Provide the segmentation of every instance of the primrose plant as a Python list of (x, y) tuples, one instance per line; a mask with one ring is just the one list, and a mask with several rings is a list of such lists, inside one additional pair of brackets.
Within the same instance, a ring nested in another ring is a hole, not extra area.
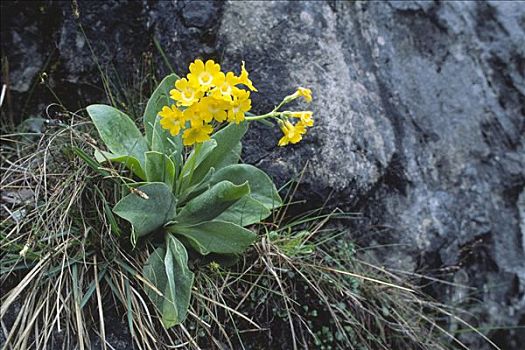
[(130, 223), (132, 242), (148, 238), (155, 249), (144, 266), (145, 291), (159, 311), (164, 326), (168, 328), (183, 322), (187, 315), (194, 275), (188, 266), (188, 250), (194, 251), (193, 256), (213, 255), (230, 257), (241, 254), (255, 241), (256, 235), (248, 227), (267, 218), (273, 209), (283, 204), (274, 184), (267, 174), (252, 165), (240, 164), (241, 140), (247, 130), (249, 122), (262, 120), (277, 123), (284, 134), (277, 144), (283, 146), (300, 142), (308, 127), (313, 125), (312, 112), (306, 111), (294, 112), (281, 110), (283, 106), (302, 96), (309, 103), (312, 98), (310, 89), (299, 88), (268, 113), (256, 116), (249, 113), (251, 106), (250, 93), (257, 91), (250, 80), (243, 62), (239, 76), (231, 72), (222, 73), (220, 65), (211, 60), (204, 62), (198, 59), (189, 65), (190, 72), (185, 79), (172, 74), (163, 79), (149, 100), (143, 116), (145, 135), (141, 133), (130, 117), (109, 105), (88, 105), (87, 111), (108, 151), (96, 150), (95, 157), (99, 163), (121, 163), (128, 171), (120, 177), (129, 191), (113, 208), (113, 212)]

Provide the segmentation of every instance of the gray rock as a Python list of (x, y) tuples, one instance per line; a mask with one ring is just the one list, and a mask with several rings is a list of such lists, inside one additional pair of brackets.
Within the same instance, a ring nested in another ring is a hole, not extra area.
[[(312, 88), (315, 99), (313, 106), (299, 105), (294, 108), (312, 108), (317, 118), (317, 125), (300, 145), (278, 149), (275, 145), (279, 137), (279, 131), (256, 129), (246, 147), (245, 155), (247, 160), (265, 168), (283, 183), (292, 174), (299, 174), (308, 161), (303, 184), (308, 190), (310, 199), (315, 194), (321, 201), (333, 190), (335, 201), (341, 205), (353, 202), (360, 195), (370, 190), (379, 179), (383, 170), (388, 164), (395, 149), (395, 137), (394, 130), (381, 103), (380, 92), (374, 75), (363, 67), (362, 57), (353, 54), (346, 49), (337, 27), (337, 13), (332, 10), (328, 3), (243, 2), (225, 8), (220, 30), (221, 45), (227, 54), (224, 61), (228, 67), (245, 59), (252, 68), (253, 81), (265, 95), (254, 99), (260, 113), (272, 108), (284, 96), (294, 92), (297, 86), (307, 86)], [(356, 30), (355, 25), (348, 20), (347, 32)], [(287, 14), (286, 18), (275, 14)], [(265, 150), (261, 155), (260, 146)]]
[[(102, 5), (80, 1), (80, 20), (102, 65), (114, 65), (123, 76), (132, 76), (143, 53), (153, 53), (153, 37), (162, 45), (174, 70), (184, 74), (188, 63), (196, 57), (215, 58), (227, 69), (238, 70), (243, 59), (260, 94), (254, 94), (255, 112), (266, 112), (299, 85), (313, 89), (314, 101), (309, 107), (301, 102), (293, 108), (312, 108), (317, 124), (300, 144), (285, 148), (276, 147), (281, 131), (261, 125), (252, 126), (243, 153), (246, 161), (265, 168), (281, 185), (306, 167), (298, 199), (307, 199), (310, 207), (318, 206), (331, 194), (330, 205), (361, 212), (363, 218), (350, 226), (360, 244), (373, 245), (377, 260), (390, 267), (414, 270), (466, 286), (430, 285), (426, 290), (442, 301), (461, 306), (474, 313), (466, 319), (481, 327), (506, 327), (525, 322), (525, 252), (524, 215), (525, 153), (525, 6), (518, 2), (439, 2), (417, 1), (365, 2), (260, 1), (202, 2), (177, 1), (109, 2)], [(82, 96), (84, 103), (100, 100), (101, 94), (86, 87), (100, 84), (98, 69), (67, 4), (58, 3), (53, 33), (56, 39), (58, 67), (53, 77), (57, 86), (65, 83), (72, 97)], [(26, 26), (2, 26), (2, 51), (16, 58), (22, 52), (35, 52), (11, 67), (12, 88), (23, 94), (38, 77), (51, 42), (37, 37), (44, 22), (25, 20)], [(502, 348), (513, 349), (525, 341), (519, 332), (507, 329), (488, 333)], [(463, 336), (472, 348), (487, 348), (476, 337)], [(31, 5), (18, 5), (26, 18), (36, 11)], [(159, 70), (169, 71), (161, 59), (157, 60)]]
[[(522, 251), (525, 251), (525, 191), (522, 189), (518, 199), (518, 209), (520, 221), (519, 223), (521, 236), (522, 245), (521, 247)], [(521, 337), (517, 344), (521, 343), (521, 344), (525, 343), (525, 336), (521, 333)], [(521, 302), (521, 306), (522, 310), (525, 307), (523, 301), (523, 297), (520, 302)], [(521, 319), (521, 323), (523, 324), (524, 318), (522, 315)], [(518, 338), (516, 335), (516, 339)]]

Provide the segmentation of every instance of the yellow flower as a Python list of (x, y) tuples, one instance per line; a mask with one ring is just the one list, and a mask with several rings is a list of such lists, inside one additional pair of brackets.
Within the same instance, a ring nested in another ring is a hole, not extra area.
[(197, 101), (203, 96), (203, 92), (191, 86), (186, 78), (183, 78), (176, 81), (175, 84), (176, 89), (170, 90), (170, 96), (173, 100), (177, 101), (177, 106), (190, 106)]
[(200, 100), (198, 106), (199, 112), (202, 116), (203, 120), (208, 123), (214, 118), (217, 122), (222, 122), (226, 120), (227, 116), (226, 109), (230, 107), (229, 103), (223, 100), (218, 100), (211, 96), (206, 96)]
[(282, 104), (286, 104), (291, 102), (300, 97), (304, 97), (304, 98), (307, 102), (311, 102), (312, 100), (312, 92), (309, 88), (298, 87), (296, 92), (290, 95), (286, 96), (283, 100)]
[(295, 118), (299, 118), (302, 123), (303, 124), (307, 127), (311, 127), (314, 125), (314, 121), (312, 117), (312, 114), (314, 114), (310, 111), (303, 111), (299, 112), (293, 112), (292, 111), (291, 116)]
[(210, 134), (214, 131), (211, 125), (207, 124), (200, 122), (202, 123), (192, 123), (191, 128), (186, 129), (183, 134), (182, 139), (183, 137), (183, 143), (186, 147), (197, 143), (201, 143), (210, 139)]
[(206, 63), (199, 59), (198, 59), (191, 63), (189, 67), (190, 72), (187, 76), (188, 81), (193, 88), (206, 92), (211, 88), (216, 85), (217, 79), (218, 81), (223, 74), (220, 70), (220, 65), (211, 60), (206, 61)]
[(200, 105), (200, 101), (186, 108), (183, 112), (184, 117), (186, 121), (190, 121), (192, 124), (195, 123), (201, 123), (205, 120), (200, 112)]
[(245, 68), (245, 62), (243, 61), (242, 60), (241, 73), (239, 77), (239, 83), (244, 85), (248, 87), (251, 91), (258, 91), (253, 85), (253, 84), (250, 79), (249, 79), (247, 70)]
[(281, 146), (285, 146), (290, 143), (295, 144), (302, 140), (302, 136), (306, 131), (306, 127), (300, 122), (294, 125), (288, 121), (283, 121), (285, 122), (280, 122), (280, 126), (284, 136), (279, 140), (278, 145)]
[(310, 89), (301, 87), (298, 87), (298, 88), (296, 93), (300, 96), (305, 97), (303, 98), (307, 101), (305, 102), (311, 102), (312, 100), (312, 92)]
[(228, 122), (235, 122), (237, 125), (245, 119), (245, 113), (248, 112), (251, 108), (250, 92), (244, 90), (238, 89), (234, 89), (234, 97), (233, 101), (228, 110)]
[(183, 114), (175, 105), (171, 105), (171, 107), (165, 106), (162, 109), (158, 114), (161, 118), (160, 120), (160, 124), (162, 128), (168, 130), (172, 136), (177, 136), (180, 132), (181, 128), (183, 128), (186, 121)]
[(216, 87), (211, 92), (211, 96), (217, 99), (221, 99), (229, 102), (232, 101), (232, 96), (236, 88), (235, 85), (239, 84), (239, 78), (235, 76), (232, 72), (228, 72), (225, 76), (222, 75), (218, 78)]

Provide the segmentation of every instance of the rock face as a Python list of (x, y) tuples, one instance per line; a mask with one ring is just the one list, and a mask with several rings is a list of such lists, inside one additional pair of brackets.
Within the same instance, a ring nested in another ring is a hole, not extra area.
[[(276, 148), (279, 131), (259, 125), (252, 128), (244, 150), (244, 159), (265, 169), (282, 183), (306, 167), (299, 196), (316, 206), (331, 195), (330, 204), (362, 213), (362, 220), (351, 224), (359, 243), (384, 246), (375, 250), (382, 263), (393, 268), (430, 273), (466, 287), (433, 285), (427, 290), (442, 301), (464, 307), (476, 315), (470, 321), (482, 327), (508, 327), (525, 322), (525, 150), (525, 4), (517, 2), (308, 2), (196, 2), (184, 1), (104, 2), (79, 1), (80, 18), (76, 20), (69, 3), (33, 4), (21, 2), (8, 5), (2, 11), (2, 55), (8, 56), (13, 104), (31, 96), (34, 105), (51, 101), (46, 89), (36, 83), (41, 72), (46, 71), (50, 82), (74, 109), (103, 97), (98, 66), (112, 66), (129, 80), (154, 50), (153, 37), (160, 43), (175, 71), (184, 72), (188, 63), (198, 56), (217, 59), (228, 69), (235, 69), (243, 59), (260, 93), (253, 99), (258, 112), (266, 111), (301, 84), (312, 88), (314, 95), (313, 109), (317, 125), (301, 144), (288, 148)], [(517, 348), (525, 339), (510, 328), (488, 334), (505, 349)], [(488, 346), (465, 337), (475, 349)], [(82, 24), (92, 49), (79, 29), (78, 21)], [(168, 71), (159, 57), (157, 69)], [(94, 62), (91, 49), (100, 60)]]

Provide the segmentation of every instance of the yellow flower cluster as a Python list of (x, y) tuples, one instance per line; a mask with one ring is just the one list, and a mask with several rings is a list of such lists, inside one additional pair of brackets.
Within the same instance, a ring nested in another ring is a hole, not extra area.
[(262, 115), (245, 117), (245, 115), (251, 108), (250, 92), (258, 90), (253, 86), (243, 61), (241, 67), (241, 72), (238, 77), (232, 72), (223, 73), (219, 64), (211, 60), (204, 62), (198, 59), (190, 64), (187, 76), (176, 81), (174, 89), (170, 91), (170, 97), (176, 102), (168, 106), (164, 106), (159, 113), (161, 126), (175, 136), (182, 132), (183, 145), (189, 146), (209, 140), (214, 129), (212, 124), (226, 122), (238, 124), (245, 120), (253, 121), (271, 118), (277, 121), (284, 135), (278, 142), (278, 146), (285, 146), (289, 144), (295, 144), (301, 141), (308, 128), (313, 126), (314, 122), (311, 111), (301, 111), (297, 112), (285, 111), (279, 111), (282, 106), (300, 97), (304, 98), (306, 102), (312, 102), (312, 90), (300, 86), (296, 92), (285, 97), (281, 103), (270, 112)]
[[(283, 112), (285, 119), (283, 120), (279, 120), (280, 127), (284, 135), (278, 142), (278, 146), (285, 146), (289, 144), (295, 144), (301, 141), (303, 136), (306, 132), (308, 127), (312, 127), (314, 123), (312, 116), (314, 114), (310, 111), (301, 111), (299, 112)], [(312, 93), (310, 89), (299, 87), (295, 93), (285, 98), (285, 101), (291, 101), (299, 97), (303, 97), (308, 102), (312, 102)], [(290, 122), (288, 118), (294, 118), (299, 120), (295, 125)]]
[[(213, 130), (212, 121), (221, 122), (239, 123), (245, 120), (245, 113), (251, 109), (250, 90), (257, 91), (250, 80), (243, 61), (241, 68), (241, 73), (238, 77), (231, 72), (223, 73), (219, 64), (211, 60), (204, 62), (198, 59), (189, 65), (189, 72), (186, 78), (181, 78), (175, 82), (175, 89), (170, 91), (170, 97), (176, 102), (170, 106), (164, 106), (159, 113), (161, 127), (168, 130), (174, 136), (183, 131), (182, 137), (184, 145), (188, 146), (209, 140)], [(247, 87), (250, 91), (240, 88), (239, 84)]]

